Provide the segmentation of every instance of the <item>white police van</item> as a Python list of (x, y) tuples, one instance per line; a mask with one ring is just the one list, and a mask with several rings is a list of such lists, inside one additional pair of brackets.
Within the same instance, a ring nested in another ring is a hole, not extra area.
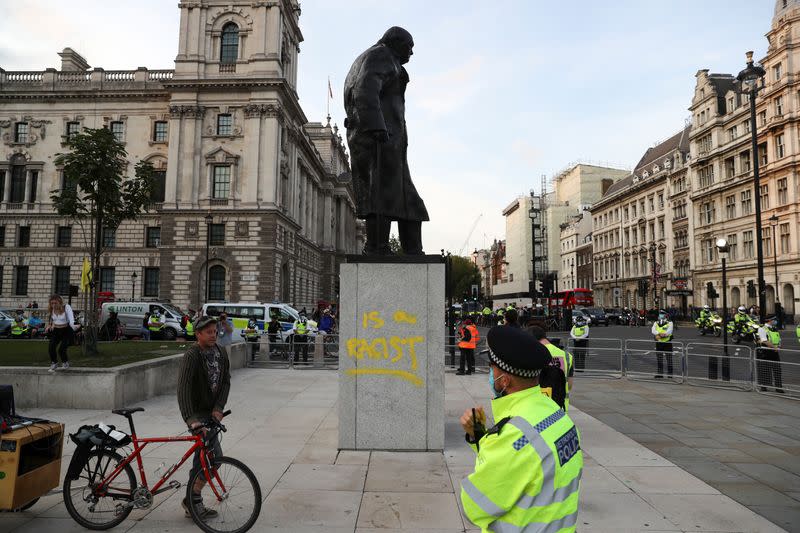
[[(293, 325), (300, 317), (299, 312), (287, 304), (279, 303), (266, 303), (244, 302), (233, 303), (222, 302), (204, 304), (202, 308), (202, 314), (218, 318), (222, 313), (226, 314), (233, 328), (232, 341), (236, 342), (244, 340), (243, 332), (246, 328), (250, 319), (255, 319), (258, 328), (262, 335), (266, 334), (267, 325), (270, 321), (272, 316), (277, 316), (281, 329), (281, 341), (286, 342), (291, 335)], [(309, 334), (314, 335), (316, 331), (316, 323), (308, 319)]]
[(180, 335), (184, 335), (184, 330), (181, 326), (181, 321), (184, 314), (179, 307), (167, 302), (103, 302), (102, 307), (100, 325), (104, 324), (111, 312), (116, 311), (118, 318), (122, 324), (124, 336), (137, 336), (141, 335), (142, 324), (146, 313), (152, 313), (157, 309), (160, 313), (165, 326), (161, 333), (164, 340), (173, 340)]

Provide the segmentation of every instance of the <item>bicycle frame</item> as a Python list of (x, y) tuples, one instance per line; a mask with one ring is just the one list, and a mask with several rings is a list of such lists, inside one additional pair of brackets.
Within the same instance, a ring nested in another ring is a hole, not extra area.
[[(94, 490), (103, 493), (125, 467), (136, 460), (142, 486), (154, 495), (169, 489), (170, 487), (162, 488), (176, 470), (191, 456), (199, 449), (205, 450), (205, 445), (202, 437), (198, 435), (171, 437), (160, 437), (139, 439), (133, 432), (131, 438), (134, 451), (117, 465), (113, 472), (103, 479), (101, 483)], [(178, 462), (170, 467), (161, 477), (151, 490), (148, 486), (141, 453), (149, 443), (169, 443), (171, 442), (195, 442)], [(216, 472), (213, 472), (216, 483), (220, 487), (221, 493), (212, 481), (206, 458), (207, 453), (200, 453), (200, 464), (206, 480), (215, 495), (219, 500), (227, 492)], [(130, 494), (124, 497), (130, 498)]]

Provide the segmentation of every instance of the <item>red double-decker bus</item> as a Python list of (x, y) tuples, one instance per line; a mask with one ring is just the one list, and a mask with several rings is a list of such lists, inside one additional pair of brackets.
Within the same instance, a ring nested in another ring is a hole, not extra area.
[(552, 315), (557, 309), (562, 308), (573, 309), (577, 307), (593, 307), (594, 303), (592, 290), (583, 288), (574, 289), (558, 292), (551, 295), (548, 299), (548, 307)]

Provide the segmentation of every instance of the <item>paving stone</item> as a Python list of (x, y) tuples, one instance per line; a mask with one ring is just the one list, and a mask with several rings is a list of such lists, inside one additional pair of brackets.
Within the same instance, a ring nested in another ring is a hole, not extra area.
[(588, 466), (584, 464), (581, 480), (581, 493), (584, 495), (588, 494), (607, 493), (630, 493), (633, 491), (605, 467), (597, 466)]
[[(655, 530), (668, 531), (681, 531), (659, 512), (635, 494), (593, 493), (582, 493), (577, 526), (578, 531), (613, 532), (626, 530), (639, 532)], [(618, 509), (618, 512), (611, 512), (610, 509)]]
[(367, 465), (369, 464), (370, 456), (371, 452), (365, 451), (341, 450), (338, 455), (335, 464), (344, 464)]
[(362, 528), (377, 528), (383, 530), (387, 528), (404, 529), (415, 531), (425, 531), (431, 529), (459, 529), (464, 526), (453, 494), (441, 494), (402, 492), (365, 492), (358, 518), (357, 527)]
[(791, 473), (771, 465), (765, 464), (739, 463), (731, 463), (730, 466), (759, 481), (781, 491), (800, 491), (800, 476)]
[(361, 491), (337, 491), (281, 489), (277, 488), (272, 490), (263, 507), (259, 524), (263, 527), (279, 527), (292, 528), (313, 527), (350, 528), (354, 530), (362, 495)]
[(771, 522), (723, 495), (688, 495), (661, 494), (657, 495), (642, 495), (643, 499), (683, 530), (690, 531), (717, 531), (751, 533), (776, 533), (784, 531)]
[(719, 491), (700, 480), (678, 467), (672, 466), (668, 467), (608, 467), (608, 471), (638, 494), (719, 494)]
[(740, 462), (743, 463), (749, 462), (754, 463), (762, 462), (760, 460), (742, 451), (735, 448), (698, 448), (696, 451), (713, 459), (722, 463)]
[(367, 469), (366, 465), (292, 464), (277, 484), (278, 489), (318, 490), (351, 491), (363, 491)]
[(787, 506), (798, 505), (797, 501), (794, 500), (790, 493), (783, 493), (769, 487), (760, 483), (749, 484), (735, 483), (730, 484), (722, 483), (718, 483), (715, 487), (722, 493), (730, 497), (736, 501), (748, 507), (753, 506), (765, 505), (770, 506)]

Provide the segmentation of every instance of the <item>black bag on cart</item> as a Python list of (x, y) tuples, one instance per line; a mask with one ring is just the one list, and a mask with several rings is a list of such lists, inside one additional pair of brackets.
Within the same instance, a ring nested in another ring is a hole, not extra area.
[[(76, 433), (70, 435), (70, 439), (76, 444), (76, 448), (71, 459), (66, 475), (68, 479), (75, 480), (79, 477), (81, 470), (86, 463), (91, 452), (96, 449), (116, 449), (127, 445), (131, 443), (131, 439), (129, 435), (116, 431), (115, 426), (107, 426), (109, 429), (108, 433), (98, 425), (91, 426), (85, 425), (80, 427)], [(122, 433), (123, 437), (117, 438), (112, 436), (112, 432)]]

